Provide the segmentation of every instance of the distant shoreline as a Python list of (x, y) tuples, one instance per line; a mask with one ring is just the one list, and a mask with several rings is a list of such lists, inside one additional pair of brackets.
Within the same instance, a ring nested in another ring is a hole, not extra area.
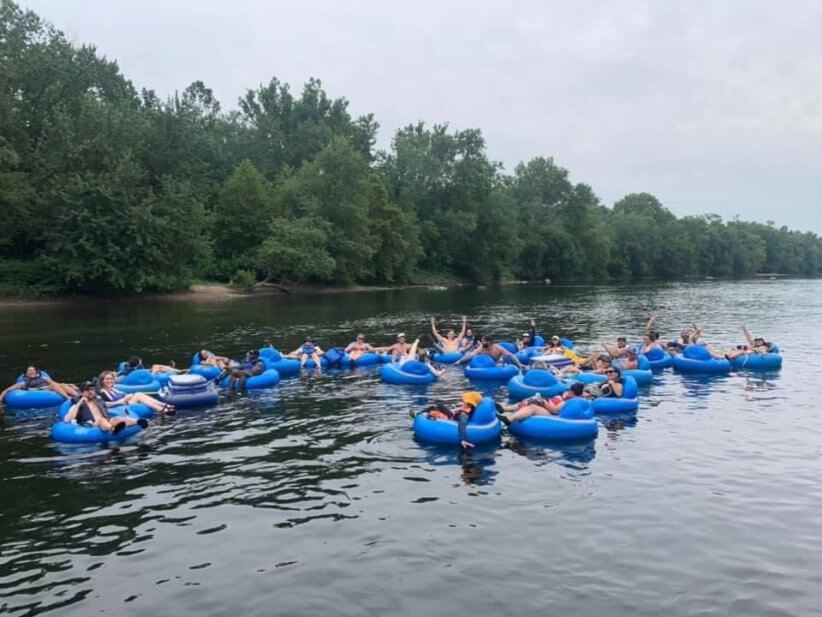
[[(485, 287), (450, 281), (441, 283), (409, 284), (391, 286), (383, 285), (359, 285), (343, 286), (306, 284), (291, 287), (288, 292), (271, 287), (267, 287), (250, 290), (237, 289), (228, 284), (220, 283), (199, 283), (192, 285), (189, 289), (170, 292), (154, 292), (123, 296), (77, 295), (46, 297), (0, 297), (0, 308), (19, 308), (100, 302), (125, 303), (152, 300), (166, 302), (193, 300), (205, 303), (219, 303), (250, 298), (325, 295), (418, 289), (425, 290), (448, 290), (467, 286), (476, 287)], [(630, 281), (652, 282), (742, 280), (785, 279), (791, 278), (800, 279), (808, 278), (814, 279), (819, 277), (805, 277), (776, 273), (759, 273), (739, 279), (729, 279), (714, 277), (687, 277), (671, 280), (657, 279), (653, 277), (638, 279), (612, 279), (607, 281), (579, 280), (565, 280), (552, 282), (511, 280), (498, 283), (492, 286), (529, 285), (539, 286), (586, 285), (613, 284)]]

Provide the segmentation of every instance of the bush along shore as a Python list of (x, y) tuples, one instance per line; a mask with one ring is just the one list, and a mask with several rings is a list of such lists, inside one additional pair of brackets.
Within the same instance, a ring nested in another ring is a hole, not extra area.
[(224, 111), (204, 82), (196, 81), (171, 98), (161, 99), (150, 89), (139, 89), (92, 46), (71, 44), (59, 30), (8, 0), (0, 2), (0, 206), (5, 216), (0, 232), (0, 295), (127, 294), (186, 289), (196, 280), (229, 282), (246, 289), (262, 282), (288, 289), (301, 282), (323, 285), (391, 285), (451, 282), (488, 283), (506, 279), (597, 280), (628, 277), (747, 276), (761, 272), (814, 276), (822, 269), (822, 242), (818, 236), (768, 224), (723, 219), (714, 215), (678, 218), (649, 193), (633, 193), (606, 208), (587, 184), (570, 182), (569, 173), (545, 156), (521, 163), (510, 175), (488, 156), (481, 130), (417, 123), (398, 129), (387, 152), (374, 150), (378, 124), (372, 115), (353, 117), (344, 98), (330, 98), (318, 80), (310, 79), (298, 94), (276, 79), (247, 91), (232, 111)]

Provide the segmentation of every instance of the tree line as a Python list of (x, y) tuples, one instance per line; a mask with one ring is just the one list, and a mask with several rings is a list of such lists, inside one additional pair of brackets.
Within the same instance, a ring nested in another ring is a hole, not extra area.
[(715, 215), (676, 217), (649, 193), (628, 194), (611, 208), (604, 206), (587, 184), (570, 182), (568, 171), (542, 156), (521, 164), (509, 175), (488, 154), (481, 130), (417, 123), (398, 129), (387, 152), (374, 150), (378, 126), (372, 114), (353, 118), (346, 99), (329, 97), (319, 80), (310, 79), (298, 94), (275, 78), (242, 96), (236, 109), (224, 111), (210, 89), (199, 80), (166, 100), (147, 89), (137, 90), (113, 62), (99, 54), (93, 46), (71, 44), (58, 29), (8, 0), (0, 5), (0, 210), (0, 294), (125, 293), (186, 288), (195, 278), (251, 284), (258, 281), (387, 284), (443, 281), (492, 282), (505, 279), (560, 280), (621, 277), (746, 276), (761, 272), (817, 276), (822, 268), (822, 242), (818, 236), (760, 223), (723, 220)]

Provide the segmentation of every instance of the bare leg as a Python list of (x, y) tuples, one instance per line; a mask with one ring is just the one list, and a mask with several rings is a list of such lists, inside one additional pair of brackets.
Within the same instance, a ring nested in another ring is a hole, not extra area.
[(705, 344), (705, 348), (714, 359), (721, 360), (726, 359), (726, 355), (720, 351), (719, 351), (714, 348), (709, 344)]
[(526, 419), (533, 416), (550, 416), (555, 415), (543, 407), (538, 405), (527, 405), (515, 412), (505, 414), (509, 421), (514, 422)]
[(160, 402), (149, 395), (144, 393), (134, 393), (128, 397), (128, 403), (133, 403), (131, 402), (142, 404), (156, 411), (161, 411), (165, 410), (169, 411), (173, 411), (174, 409), (173, 405), (167, 405)]
[(314, 361), (316, 365), (316, 370), (321, 372), (321, 360), (319, 354), (315, 353), (311, 356)]

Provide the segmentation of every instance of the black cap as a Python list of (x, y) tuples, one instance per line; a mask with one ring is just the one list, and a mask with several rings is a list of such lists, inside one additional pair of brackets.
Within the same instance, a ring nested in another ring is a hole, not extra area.
[(83, 392), (89, 389), (96, 389), (96, 388), (95, 384), (91, 381), (83, 381), (79, 386), (80, 391)]

